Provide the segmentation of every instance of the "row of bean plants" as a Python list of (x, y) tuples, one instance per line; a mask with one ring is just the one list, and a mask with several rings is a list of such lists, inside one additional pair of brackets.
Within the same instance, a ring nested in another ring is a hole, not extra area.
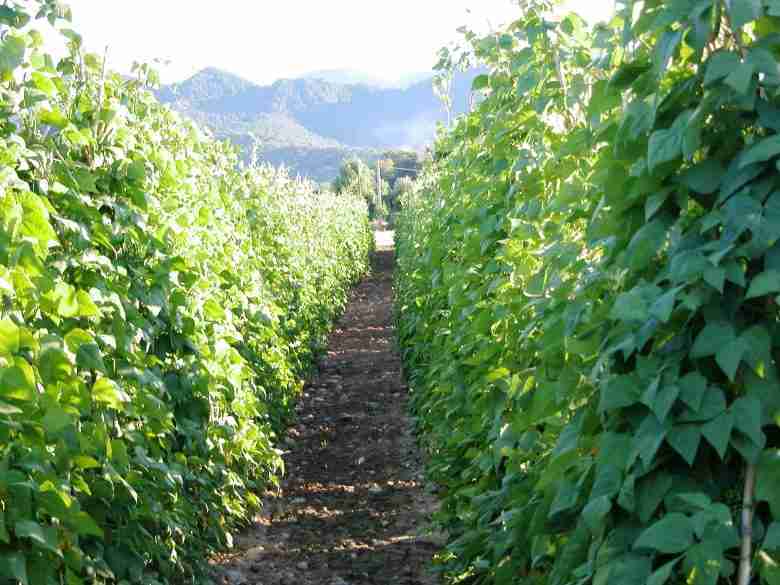
[(490, 71), (475, 80), (476, 106), (438, 139), (435, 158), (399, 216), (397, 285), (399, 332), (430, 477), (440, 486), (441, 506), (436, 522), (450, 535), (442, 569), (470, 583), (635, 585), (780, 583), (780, 326), (780, 61), (780, 4), (775, 0), (622, 0), (614, 21), (591, 28), (575, 14), (554, 18), (555, 8), (547, 0), (522, 0), (520, 18), (501, 32), (482, 37), (467, 32), (467, 49), (444, 54), (443, 68), (474, 58)]
[[(155, 74), (141, 66), (132, 80), (106, 70), (101, 58), (82, 52), (80, 35), (66, 28), (70, 10), (55, 0), (30, 1), (0, 5), (0, 580), (1, 584), (44, 585), (191, 583), (201, 578), (211, 550), (231, 545), (231, 532), (252, 517), (264, 489), (278, 481), (282, 463), (274, 439), (335, 316), (343, 309), (350, 286), (366, 271), (371, 242), (365, 203), (356, 198), (333, 196), (273, 169), (242, 165), (232, 147), (214, 140), (155, 101), (147, 87)], [(69, 55), (56, 59), (46, 53), (36, 23), (59, 26), (68, 41)]]

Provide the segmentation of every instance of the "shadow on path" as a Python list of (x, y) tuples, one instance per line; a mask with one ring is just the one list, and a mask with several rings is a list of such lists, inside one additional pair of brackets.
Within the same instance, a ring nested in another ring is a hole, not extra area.
[(237, 543), (241, 552), (218, 569), (220, 581), (234, 585), (261, 585), (432, 584), (436, 580), (428, 574), (431, 557), (439, 549), (437, 538), (425, 535), (435, 500), (424, 493), (420, 461), (407, 416), (407, 390), (401, 378), (401, 363), (395, 344), (392, 314), (392, 292), (393, 250), (382, 246), (373, 257), (373, 273), (357, 287), (346, 312), (330, 338), (328, 353), (319, 365), (319, 374), (307, 388), (297, 408), (298, 419), (285, 440), (287, 474), (280, 497), (269, 499), (263, 516)]

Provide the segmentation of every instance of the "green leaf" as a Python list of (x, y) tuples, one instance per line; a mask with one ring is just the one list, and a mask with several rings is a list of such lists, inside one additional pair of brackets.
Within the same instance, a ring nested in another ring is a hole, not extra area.
[(691, 372), (680, 379), (679, 384), (681, 390), (680, 395), (680, 399), (688, 405), (693, 411), (697, 411), (701, 408), (702, 402), (707, 390), (708, 385), (706, 378), (697, 372)]
[(683, 289), (682, 287), (677, 287), (670, 290), (657, 298), (650, 308), (650, 314), (664, 323), (668, 322), (674, 310), (677, 296)]
[(614, 320), (633, 321), (645, 321), (648, 316), (648, 312), (649, 308), (643, 296), (637, 289), (619, 295), (616, 300), (610, 315)]
[(129, 180), (134, 181), (143, 181), (146, 176), (146, 170), (144, 162), (141, 160), (135, 160), (128, 165), (127, 174)]
[(739, 398), (732, 404), (730, 409), (733, 414), (736, 428), (750, 439), (755, 445), (763, 445), (766, 440), (762, 431), (762, 408), (761, 403), (757, 398), (744, 396)]
[(648, 414), (637, 431), (633, 449), (639, 455), (646, 466), (650, 466), (658, 450), (666, 437), (667, 430), (665, 426), (660, 423), (654, 414)]
[(48, 77), (40, 72), (36, 71), (32, 73), (32, 83), (34, 87), (45, 94), (49, 97), (55, 97), (57, 93), (57, 88), (54, 82)]
[(751, 86), (755, 72), (755, 66), (748, 63), (740, 63), (734, 71), (725, 78), (725, 83), (734, 89), (738, 93), (743, 95), (747, 93)]
[(13, 529), (17, 538), (25, 538), (30, 540), (39, 546), (46, 549), (59, 554), (58, 543), (58, 538), (56, 528), (52, 527), (44, 528), (35, 521), (17, 521)]
[(555, 498), (551, 506), (548, 517), (552, 518), (554, 516), (562, 512), (565, 512), (575, 507), (579, 496), (579, 487), (571, 482), (565, 480), (561, 483)]
[(609, 464), (598, 466), (592, 490), (591, 489), (590, 499), (597, 499), (598, 497), (605, 496), (612, 498), (618, 494), (620, 490), (622, 482), (622, 474), (618, 468)]
[(53, 384), (57, 382), (68, 380), (72, 373), (72, 364), (68, 356), (63, 349), (55, 345), (50, 345), (41, 352), (41, 357), (39, 371), (44, 384)]
[(69, 426), (74, 421), (69, 414), (59, 406), (56, 405), (51, 407), (47, 410), (46, 414), (42, 420), (42, 425), (48, 433), (56, 435)]
[(29, 585), (25, 557), (21, 552), (0, 552), (0, 577), (16, 580), (23, 585)]
[(747, 342), (744, 338), (740, 337), (730, 341), (718, 350), (716, 354), (716, 361), (722, 370), (728, 377), (730, 381), (734, 382), (736, 378), (736, 373), (741, 362), (749, 348)]
[(762, 451), (765, 445), (763, 442), (757, 445), (757, 444), (742, 434), (734, 433), (730, 440), (730, 445), (737, 450), (744, 460), (753, 464), (757, 463), (761, 456)]
[(472, 91), (479, 91), (488, 88), (490, 85), (490, 76), (486, 74), (478, 75), (473, 81), (472, 86)]
[(106, 374), (106, 368), (101, 351), (95, 343), (88, 343), (79, 347), (76, 360), (77, 366), (82, 369), (93, 370)]
[(780, 522), (774, 522), (769, 526), (761, 548), (768, 550), (780, 550)]
[(675, 385), (667, 386), (659, 390), (651, 407), (654, 413), (660, 422), (663, 423), (680, 395), (680, 388)]
[(756, 500), (760, 502), (768, 502), (770, 507), (773, 518), (780, 518), (780, 492), (777, 488), (780, 483), (780, 450), (776, 449), (767, 449), (761, 455), (757, 466), (756, 475)]
[(693, 466), (701, 439), (701, 432), (697, 424), (686, 424), (682, 425), (676, 425), (666, 434), (666, 440), (683, 458), (689, 465)]
[(769, 270), (759, 274), (752, 279), (750, 286), (746, 295), (746, 300), (780, 292), (780, 271), (774, 270)]
[(732, 26), (736, 29), (743, 27), (744, 25), (761, 17), (762, 13), (762, 5), (761, 0), (732, 0), (726, 4), (730, 12), (731, 22)]
[(727, 322), (711, 322), (706, 325), (703, 330), (699, 333), (691, 350), (691, 358), (701, 358), (716, 355), (720, 349), (734, 341), (737, 337), (733, 325)]
[(122, 404), (129, 401), (129, 397), (122, 391), (114, 381), (104, 377), (100, 377), (95, 383), (92, 390), (92, 396), (95, 401), (105, 404), (111, 408), (118, 410), (122, 409)]
[(706, 539), (702, 542), (697, 544), (689, 550), (685, 559), (684, 568), (687, 574), (691, 574), (693, 578), (690, 582), (691, 585), (717, 585), (720, 575), (723, 562), (723, 553), (721, 545), (718, 541), (710, 539)]
[(69, 123), (67, 117), (60, 111), (56, 109), (51, 110), (49, 109), (42, 109), (39, 111), (38, 118), (42, 124), (51, 126), (60, 130), (66, 127)]
[(713, 193), (717, 191), (726, 172), (725, 168), (716, 160), (708, 158), (681, 173), (679, 180), (690, 189), (698, 193), (707, 194)]
[(6, 403), (0, 401), (0, 415), (12, 415), (21, 414), (23, 411), (19, 408)]
[(81, 535), (92, 536), (99, 538), (104, 538), (104, 531), (87, 512), (80, 511), (68, 519), (68, 523), (76, 529)]
[(632, 376), (616, 376), (605, 385), (602, 389), (599, 407), (599, 413), (626, 407), (634, 404), (638, 402), (640, 398), (640, 391), (638, 387), (637, 380)]
[(739, 65), (741, 61), (739, 56), (735, 53), (721, 50), (713, 54), (708, 61), (704, 81), (705, 87), (715, 82), (726, 77), (734, 71)]
[(710, 387), (704, 395), (700, 409), (688, 411), (681, 414), (678, 419), (679, 422), (696, 422), (709, 421), (726, 411), (726, 401), (724, 393), (721, 389), (714, 387)]
[(647, 580), (652, 570), (652, 561), (649, 557), (630, 554), (626, 554), (613, 559), (601, 566), (599, 568), (592, 581), (593, 585), (646, 585)]
[(595, 534), (605, 527), (604, 520), (612, 508), (612, 504), (611, 500), (608, 496), (604, 495), (588, 502), (582, 512), (582, 517), (591, 532)]
[(70, 318), (78, 316), (79, 312), (79, 303), (76, 289), (68, 284), (60, 281), (56, 286), (54, 292), (54, 300), (56, 303), (58, 315), (65, 318)]
[(667, 238), (667, 226), (659, 219), (655, 219), (644, 225), (634, 236), (629, 244), (627, 251), (628, 264), (632, 270), (639, 271), (643, 270), (650, 264), (660, 251)]
[(749, 165), (768, 161), (776, 156), (780, 154), (780, 135), (774, 135), (758, 141), (741, 154), (739, 162), (741, 169)]
[(0, 369), (0, 397), (7, 399), (11, 399), (25, 401), (33, 400), (36, 394), (35, 374), (27, 361), (22, 358), (15, 358), (13, 366), (4, 369)]
[(734, 423), (734, 415), (732, 411), (727, 411), (703, 426), (701, 430), (704, 437), (715, 449), (723, 460), (725, 457)]
[(9, 356), (18, 353), (20, 346), (20, 331), (18, 326), (10, 320), (4, 319), (0, 321), (0, 356)]
[(668, 581), (672, 574), (675, 567), (681, 559), (679, 556), (678, 558), (665, 564), (653, 573), (647, 581), (647, 585), (663, 585)]
[(665, 516), (641, 533), (634, 544), (634, 549), (650, 549), (666, 554), (674, 554), (686, 551), (694, 542), (693, 526), (689, 518), (682, 514), (672, 513)]
[(5, 37), (0, 46), (0, 74), (7, 76), (20, 67), (24, 62), (26, 50), (26, 44), (23, 38), (12, 34)]
[(715, 267), (711, 267), (704, 271), (704, 280), (723, 295), (726, 279), (726, 270), (723, 268)]
[(669, 129), (657, 130), (650, 137), (648, 148), (648, 167), (651, 172), (660, 165), (682, 156), (682, 152), (683, 144), (688, 127), (692, 112), (683, 112)]
[(76, 294), (76, 300), (78, 304), (78, 309), (77, 316), (85, 318), (100, 316), (100, 311), (87, 292), (80, 290)]
[(671, 475), (662, 471), (655, 471), (648, 476), (642, 479), (638, 485), (636, 491), (638, 498), (638, 502), (637, 511), (640, 521), (644, 524), (648, 523), (655, 513), (661, 503), (674, 484), (674, 480)]

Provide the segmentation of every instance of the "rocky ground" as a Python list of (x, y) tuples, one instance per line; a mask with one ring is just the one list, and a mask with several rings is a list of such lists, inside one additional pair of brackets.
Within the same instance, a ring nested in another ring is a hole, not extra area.
[(327, 354), (320, 363), (318, 376), (308, 385), (297, 409), (298, 422), (290, 428), (284, 444), (287, 473), (280, 493), (268, 498), (266, 507), (254, 526), (238, 540), (237, 553), (214, 564), (216, 581), (231, 585), (344, 585), (375, 584), (430, 585), (437, 582), (430, 572), (431, 557), (440, 547), (440, 538), (428, 532), (429, 518), (434, 509), (434, 499), (424, 489), (420, 457), (414, 443), (407, 411), (408, 392), (401, 375), (401, 362), (395, 344), (392, 316), (392, 273), (394, 262), (391, 232), (377, 235), (378, 250), (373, 259), (373, 273), (356, 290), (349, 306), (331, 337)]

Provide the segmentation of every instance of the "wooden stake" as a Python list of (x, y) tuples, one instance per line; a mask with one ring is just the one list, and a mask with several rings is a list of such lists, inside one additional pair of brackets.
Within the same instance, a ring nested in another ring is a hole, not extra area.
[(740, 558), (739, 575), (737, 585), (749, 585), (752, 577), (752, 533), (753, 511), (753, 496), (755, 483), (756, 469), (754, 464), (747, 465), (743, 496), (743, 502), (741, 518), (741, 530), (742, 538)]

